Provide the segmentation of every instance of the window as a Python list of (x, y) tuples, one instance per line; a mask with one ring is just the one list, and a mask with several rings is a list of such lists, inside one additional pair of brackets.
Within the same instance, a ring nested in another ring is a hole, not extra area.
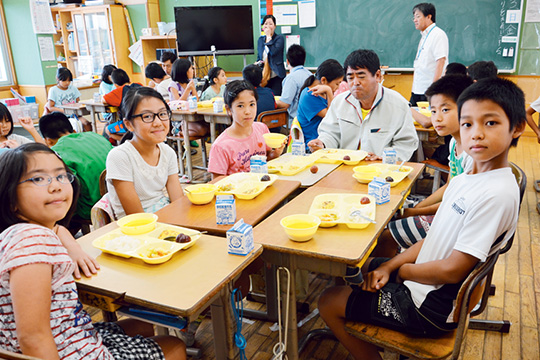
[(7, 34), (5, 25), (5, 21), (2, 3), (0, 2), (0, 13), (1, 17), (0, 26), (0, 86), (7, 86), (14, 85), (14, 80), (11, 60), (11, 56), (7, 39)]

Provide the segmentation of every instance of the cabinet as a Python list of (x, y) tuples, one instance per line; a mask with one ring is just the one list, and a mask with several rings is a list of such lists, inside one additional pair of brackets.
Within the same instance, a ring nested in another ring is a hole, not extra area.
[(132, 76), (132, 63), (128, 56), (130, 44), (128, 34), (128, 28), (123, 9), (121, 5), (101, 5), (99, 6), (75, 7), (52, 7), (51, 10), (57, 25), (57, 33), (53, 36), (55, 44), (57, 58), (59, 66), (64, 66), (70, 69), (75, 77), (91, 77), (91, 75), (100, 75), (104, 65), (111, 64), (123, 69)]

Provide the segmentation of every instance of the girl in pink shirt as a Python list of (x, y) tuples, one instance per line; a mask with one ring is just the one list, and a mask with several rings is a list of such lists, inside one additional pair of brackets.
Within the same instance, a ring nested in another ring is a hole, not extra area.
[(250, 158), (254, 155), (266, 155), (268, 161), (281, 155), (285, 146), (285, 142), (278, 148), (273, 149), (267, 146), (262, 135), (270, 131), (265, 123), (255, 122), (257, 110), (257, 93), (252, 85), (242, 80), (232, 81), (227, 85), (224, 94), (225, 108), (233, 120), (232, 125), (217, 138), (210, 151), (209, 170), (214, 176), (223, 175), (228, 175), (239, 172), (250, 172)]

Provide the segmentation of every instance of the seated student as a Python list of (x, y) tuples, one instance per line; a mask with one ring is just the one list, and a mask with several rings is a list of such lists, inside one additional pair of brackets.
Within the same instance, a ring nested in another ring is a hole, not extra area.
[(496, 78), (497, 76), (498, 70), (496, 66), (493, 61), (478, 61), (468, 66), (467, 70), (468, 74), (474, 82), (478, 81), (482, 79), (491, 78)]
[(212, 67), (208, 72), (207, 78), (200, 98), (200, 101), (210, 100), (215, 97), (223, 97), (223, 93), (227, 82), (227, 78), (225, 72), (222, 68), (218, 67)]
[(334, 148), (355, 150), (360, 148), (370, 153), (366, 160), (376, 160), (381, 159), (384, 148), (392, 147), (396, 150), (398, 159), (408, 161), (418, 146), (418, 137), (413, 122), (408, 102), (398, 92), (384, 87), (380, 84), (381, 78), (380, 62), (376, 53), (371, 50), (360, 49), (353, 52), (347, 56), (344, 66), (346, 73), (346, 78), (351, 90), (335, 97), (318, 129), (319, 135), (317, 139), (311, 140), (308, 144), (312, 152), (322, 148)]
[[(44, 109), (44, 115), (54, 111), (64, 112), (64, 109), (57, 105), (66, 105), (80, 102), (80, 92), (73, 84), (73, 76), (71, 72), (68, 68), (62, 67), (57, 69), (56, 77), (57, 85), (50, 88), (48, 94), (48, 99)], [(77, 119), (82, 123), (82, 128), (86, 131), (92, 131), (92, 125), (87, 119), (73, 115)]]
[(287, 60), (287, 66), (290, 70), (289, 74), (283, 79), (281, 96), (276, 103), (276, 108), (286, 108), (289, 114), (289, 127), (291, 126), (292, 122), (297, 116), (298, 103), (301, 89), (307, 78), (313, 74), (310, 71), (304, 67), (306, 52), (304, 48), (297, 44), (293, 44), (288, 48), (286, 56)]
[(454, 62), (448, 64), (445, 69), (444, 75), (463, 75), (467, 76), (467, 67), (460, 63)]
[(73, 235), (81, 228), (81, 221), (90, 220), (90, 212), (92, 207), (101, 197), (99, 187), (99, 178), (104, 169), (108, 153), (112, 149), (112, 145), (102, 136), (93, 132), (75, 133), (68, 119), (63, 113), (58, 112), (54, 112), (40, 117), (39, 124), (39, 128), (41, 133), (45, 139), (47, 145), (59, 155), (77, 178), (80, 185), (80, 194), (77, 199), (77, 206), (76, 211), (69, 228)]
[[(30, 143), (10, 151), (0, 157), (0, 248), (0, 262), (2, 310), (0, 314), (0, 330), (2, 334), (2, 349), (40, 359), (136, 359), (140, 360), (159, 359), (179, 360), (186, 358), (185, 345), (177, 338), (169, 336), (153, 336), (153, 325), (129, 319), (113, 323), (94, 323), (80, 302), (73, 274), (77, 268), (70, 249), (64, 244), (65, 230), (60, 224), (67, 222), (74, 210), (78, 184), (66, 165), (56, 153), (42, 144)], [(72, 246), (78, 246), (71, 237)]]
[[(130, 89), (142, 86), (140, 83), (131, 83), (129, 76), (123, 69), (117, 69), (112, 72), (111, 76), (115, 89), (102, 97), (103, 102), (119, 108), (118, 117), (117, 122), (121, 122), (123, 118), (122, 109), (123, 100), (125, 96)], [(122, 137), (125, 133), (123, 126), (117, 126), (115, 127), (110, 124), (104, 127), (104, 136), (107, 138), (112, 139), (111, 143), (114, 145), (121, 140)]]
[[(127, 95), (123, 105), (124, 123), (129, 132), (125, 137), (132, 138), (110, 151), (106, 160), (108, 196), (117, 219), (130, 214), (141, 212), (153, 213), (182, 196), (182, 192), (178, 175), (178, 160), (174, 150), (164, 143), (170, 128), (171, 111), (168, 105), (156, 90), (145, 87), (131, 89)], [(167, 196), (162, 190), (167, 189)]]
[[(101, 81), (99, 89), (99, 93), (101, 97), (115, 89), (115, 87), (111, 78), (112, 72), (118, 68), (111, 64), (109, 64), (104, 66), (102, 70)], [(112, 119), (113, 115), (112, 113), (100, 113), (104, 121), (108, 122)]]
[(164, 51), (166, 52), (162, 52), (160, 59), (161, 65), (166, 74), (167, 75), (163, 81), (156, 85), (156, 89), (161, 95), (163, 92), (167, 92), (167, 96), (163, 99), (169, 100), (168, 88), (172, 80), (171, 78), (172, 66), (175, 60), (178, 58), (175, 53), (168, 51)]
[[(31, 140), (23, 136), (17, 134), (13, 134), (13, 119), (9, 110), (3, 103), (0, 103), (0, 148), (8, 148), (13, 149), (23, 144), (32, 142)], [(21, 126), (33, 137), (34, 141), (43, 143), (43, 140), (35, 128), (32, 119), (29, 117), (24, 117), (19, 119)]]
[(159, 64), (155, 62), (151, 62), (146, 66), (145, 71), (145, 77), (149, 80), (148, 87), (153, 88), (161, 94), (165, 100), (169, 100), (169, 96), (167, 88), (157, 86), (162, 83), (168, 77), (163, 68)]
[(300, 95), (297, 117), (302, 130), (307, 151), (309, 151), (308, 142), (318, 137), (318, 127), (326, 113), (334, 98), (334, 91), (336, 91), (344, 76), (344, 70), (341, 64), (337, 60), (329, 59), (323, 62), (317, 69), (315, 75), (311, 75), (305, 82)]
[(450, 181), (456, 176), (470, 170), (472, 166), (472, 159), (463, 149), (460, 136), (460, 127), (457, 106), (458, 98), (463, 91), (472, 84), (472, 80), (467, 76), (461, 75), (445, 75), (429, 87), (425, 93), (430, 103), (432, 114), (431, 120), (436, 131), (439, 136), (451, 136), (449, 144), (450, 152), (447, 161), (450, 168), (449, 181), (434, 193), (414, 207), (404, 208), (400, 219), (390, 222), (379, 238), (377, 247), (374, 254), (383, 257), (391, 257), (395, 255), (398, 249), (398, 244), (402, 248), (408, 248), (425, 237), (428, 231)]
[(251, 84), (255, 89), (258, 95), (257, 104), (257, 110), (256, 117), (258, 117), (261, 112), (273, 110), (276, 108), (276, 104), (273, 92), (270, 88), (260, 86), (262, 79), (262, 70), (259, 66), (252, 64), (245, 66), (242, 72), (243, 77), (245, 81)]
[[(463, 147), (473, 159), (472, 171), (457, 176), (450, 183), (427, 237), (392, 259), (370, 257), (363, 268), (367, 272), (363, 286), (343, 286), (330, 288), (324, 292), (319, 301), (319, 308), (321, 316), (339, 340), (355, 359), (380, 359), (376, 346), (367, 343), (349, 334), (344, 326), (346, 320), (358, 321), (377, 325), (414, 335), (427, 336), (441, 335), (457, 326), (450, 315), (460, 286), (476, 265), (503, 246), (513, 234), (517, 225), (519, 206), (519, 189), (508, 162), (509, 147), (515, 146), (525, 126), (524, 94), (512, 81), (501, 79), (487, 79), (470, 86), (459, 97), (460, 134)], [(504, 234), (504, 240), (494, 245), (495, 239)]]
[(267, 125), (261, 122), (254, 122), (257, 110), (257, 99), (258, 95), (254, 87), (246, 81), (235, 80), (226, 85), (224, 101), (227, 113), (232, 117), (232, 125), (219, 136), (212, 145), (210, 153), (208, 171), (212, 173), (214, 177), (220, 175), (228, 175), (239, 172), (250, 172), (250, 158), (255, 155), (266, 155), (268, 160), (279, 157), (283, 151), (285, 144), (275, 149), (268, 148), (262, 135), (269, 132)]

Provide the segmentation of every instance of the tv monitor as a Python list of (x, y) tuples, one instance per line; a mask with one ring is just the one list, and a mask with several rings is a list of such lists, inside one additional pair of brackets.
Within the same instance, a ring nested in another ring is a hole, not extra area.
[(210, 55), (214, 53), (212, 50), (215, 46), (215, 55), (254, 54), (252, 7), (248, 6), (225, 6), (175, 7), (175, 15), (178, 51), (178, 56), (203, 55)]

